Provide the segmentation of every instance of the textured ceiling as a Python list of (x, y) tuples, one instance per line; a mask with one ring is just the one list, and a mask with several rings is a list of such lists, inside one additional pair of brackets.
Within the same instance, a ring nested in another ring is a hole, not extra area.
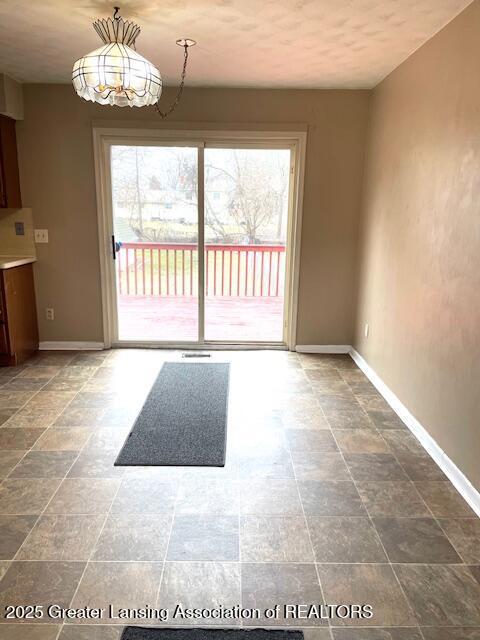
[[(141, 26), (142, 32), (137, 40), (137, 49), (160, 69), (166, 84), (176, 84), (182, 60), (182, 50), (174, 45), (178, 37), (195, 38), (199, 44), (192, 51), (187, 84), (201, 86), (275, 87), (326, 87), (353, 88), (374, 86), (469, 4), (470, 0), (125, 0), (118, 0), (123, 17), (133, 19)], [(113, 3), (97, 0), (43, 0), (34, 3), (30, 0), (0, 0), (0, 70), (24, 82), (69, 82), (73, 60), (102, 44), (90, 25), (95, 18), (111, 16)]]

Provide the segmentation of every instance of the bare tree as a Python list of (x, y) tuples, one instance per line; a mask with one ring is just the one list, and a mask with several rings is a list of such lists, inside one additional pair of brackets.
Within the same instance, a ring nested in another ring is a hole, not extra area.
[(242, 232), (249, 243), (259, 243), (261, 231), (266, 232), (273, 221), (277, 219), (277, 232), (280, 238), (282, 231), (281, 227), (283, 215), (285, 193), (288, 183), (285, 178), (283, 166), (279, 163), (272, 163), (271, 158), (261, 159), (257, 158), (256, 162), (252, 162), (248, 155), (233, 149), (229, 162), (225, 163), (228, 168), (211, 165), (206, 166), (211, 173), (206, 178), (210, 177), (212, 183), (219, 182), (225, 185), (228, 194), (227, 211), (216, 211), (209, 199), (206, 197), (206, 224), (211, 227), (214, 232), (225, 240), (229, 235), (225, 221), (230, 216)]

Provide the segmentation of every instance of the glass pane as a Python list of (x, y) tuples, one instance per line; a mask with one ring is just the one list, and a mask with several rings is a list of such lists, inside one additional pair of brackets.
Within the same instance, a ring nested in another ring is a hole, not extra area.
[(283, 328), (290, 155), (290, 150), (254, 149), (220, 149), (206, 148), (205, 153), (205, 339), (228, 341), (283, 341)]
[(118, 336), (120, 340), (159, 341), (198, 341), (198, 254), (197, 149), (184, 147), (113, 146), (111, 150), (112, 196), (114, 231), (117, 244), (116, 283), (118, 310)]

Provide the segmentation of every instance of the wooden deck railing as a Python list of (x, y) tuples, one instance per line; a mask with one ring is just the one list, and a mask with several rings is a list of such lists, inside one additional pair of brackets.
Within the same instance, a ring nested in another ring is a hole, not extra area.
[[(198, 270), (198, 253), (196, 244), (158, 243), (131, 242), (122, 244), (117, 254), (117, 277), (119, 294), (126, 295), (193, 296), (198, 294), (197, 274)], [(285, 245), (232, 245), (206, 244), (205, 249), (205, 291), (207, 296), (237, 296), (267, 297), (283, 295), (285, 276)]]

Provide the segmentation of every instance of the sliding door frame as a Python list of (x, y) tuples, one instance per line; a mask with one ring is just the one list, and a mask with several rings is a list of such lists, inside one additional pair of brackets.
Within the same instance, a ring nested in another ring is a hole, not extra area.
[[(94, 123), (93, 136), (97, 205), (104, 347), (123, 347), (237, 349), (274, 348), (295, 350), (296, 343), (301, 233), (307, 128), (301, 126), (296, 132), (288, 129), (272, 130), (210, 130), (188, 129), (163, 130), (156, 128), (135, 128)], [(112, 256), (113, 217), (111, 179), (110, 148), (115, 145), (150, 146), (184, 146), (197, 148), (198, 152), (198, 257), (198, 304), (199, 340), (190, 342), (118, 340), (118, 322), (115, 283), (115, 266)], [(283, 340), (279, 342), (247, 342), (205, 341), (204, 336), (204, 252), (199, 249), (204, 247), (204, 147), (287, 149), (291, 150), (285, 287)]]

